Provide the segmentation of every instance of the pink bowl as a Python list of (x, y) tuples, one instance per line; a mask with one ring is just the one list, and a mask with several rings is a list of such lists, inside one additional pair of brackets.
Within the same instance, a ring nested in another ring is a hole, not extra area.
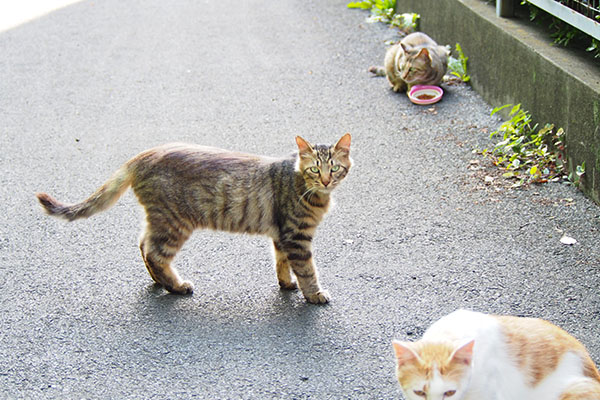
[(443, 91), (441, 87), (436, 86), (420, 85), (416, 85), (411, 88), (408, 94), (409, 99), (415, 104), (424, 105), (432, 104), (437, 102), (441, 99), (443, 95)]

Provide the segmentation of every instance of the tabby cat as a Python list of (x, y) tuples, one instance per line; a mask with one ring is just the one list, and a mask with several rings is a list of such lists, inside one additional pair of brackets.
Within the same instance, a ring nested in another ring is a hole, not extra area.
[[(172, 293), (187, 294), (193, 291), (192, 283), (182, 280), (171, 262), (176, 254), (195, 229), (206, 228), (240, 233), (263, 234), (273, 239), (277, 277), (281, 288), (291, 290), (299, 286), (307, 301), (313, 303), (327, 303), (331, 296), (320, 286), (312, 255), (311, 243), (317, 227), (329, 207), (331, 193), (345, 177), (351, 166), (350, 152), (351, 136), (347, 133), (334, 145), (312, 145), (300, 137), (296, 137), (298, 152), (289, 157), (280, 159), (232, 152), (215, 148), (182, 144), (169, 144), (144, 151), (126, 163), (102, 186), (86, 200), (78, 204), (66, 205), (43, 193), (36, 194), (48, 214), (71, 220), (87, 217), (110, 208), (130, 185), (146, 213), (146, 226), (139, 243), (143, 259), (152, 279)], [(296, 278), (297, 286), (292, 276), (292, 270)]]
[(426, 331), (421, 340), (414, 342), (393, 342), (397, 362), (396, 373), (406, 400), (577, 400), (600, 400), (600, 374), (583, 345), (565, 331), (550, 323), (540, 319), (490, 315), (464, 310), (459, 310), (444, 317), (435, 323)]
[(414, 85), (440, 85), (447, 70), (449, 51), (447, 47), (439, 45), (425, 33), (416, 32), (408, 35), (399, 42), (388, 49), (385, 56), (384, 67), (372, 67), (368, 70), (380, 76), (386, 76), (394, 91), (409, 91)]

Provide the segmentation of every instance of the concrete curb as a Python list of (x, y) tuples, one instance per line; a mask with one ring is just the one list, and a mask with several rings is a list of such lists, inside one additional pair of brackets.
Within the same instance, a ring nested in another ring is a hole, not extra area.
[(535, 120), (541, 124), (552, 123), (566, 131), (568, 165), (571, 172), (585, 161), (586, 172), (581, 181), (581, 189), (596, 202), (600, 204), (600, 68), (578, 52), (551, 45), (551, 39), (535, 25), (518, 19), (497, 18), (494, 5), (478, 0), (397, 0), (396, 12), (415, 12), (421, 15), (420, 28), (441, 44), (461, 44), (465, 55), (469, 57), (468, 68), (473, 88), (493, 106), (522, 103), (524, 109), (530, 111)]

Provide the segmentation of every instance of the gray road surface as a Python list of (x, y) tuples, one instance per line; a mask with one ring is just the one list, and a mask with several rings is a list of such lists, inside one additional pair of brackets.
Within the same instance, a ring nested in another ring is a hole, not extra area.
[[(416, 339), (434, 319), (461, 307), (487, 312), (544, 317), (564, 327), (586, 344), (595, 360), (600, 360), (600, 249), (598, 245), (600, 209), (573, 187), (555, 183), (512, 192), (496, 181), (486, 186), (484, 177), (493, 173), (473, 162), (472, 148), (489, 145), (488, 134), (500, 125), (481, 98), (467, 87), (447, 86), (443, 101), (432, 107), (413, 106), (404, 95), (392, 93), (383, 79), (369, 77), (367, 66), (382, 62), (386, 40), (394, 36), (385, 26), (366, 24), (364, 12), (346, 9), (346, 0), (318, 1), (124, 1), (84, 1), (0, 34), (0, 200), (0, 398), (261, 399), (391, 399), (400, 397), (393, 374), (392, 338)], [(269, 242), (263, 238), (198, 231), (178, 256), (179, 271), (197, 286), (193, 297), (178, 297), (153, 286), (136, 247), (143, 214), (130, 191), (110, 210), (91, 219), (69, 224), (43, 215), (33, 193), (45, 190), (68, 202), (84, 199), (123, 162), (145, 148), (170, 141), (186, 141), (275, 156), (293, 152), (295, 134), (320, 143), (334, 141), (346, 132), (352, 132), (355, 167), (336, 194), (336, 205), (319, 229), (314, 249), (323, 285), (330, 290), (334, 300), (327, 306), (308, 305), (297, 292), (281, 293), (277, 287)], [(563, 233), (578, 240), (573, 247), (559, 243)]]

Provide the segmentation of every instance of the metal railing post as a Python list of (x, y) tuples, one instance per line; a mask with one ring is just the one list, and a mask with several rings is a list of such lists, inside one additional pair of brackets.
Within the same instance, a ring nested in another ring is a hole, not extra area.
[(513, 17), (514, 15), (514, 0), (496, 0), (496, 15), (499, 17)]

